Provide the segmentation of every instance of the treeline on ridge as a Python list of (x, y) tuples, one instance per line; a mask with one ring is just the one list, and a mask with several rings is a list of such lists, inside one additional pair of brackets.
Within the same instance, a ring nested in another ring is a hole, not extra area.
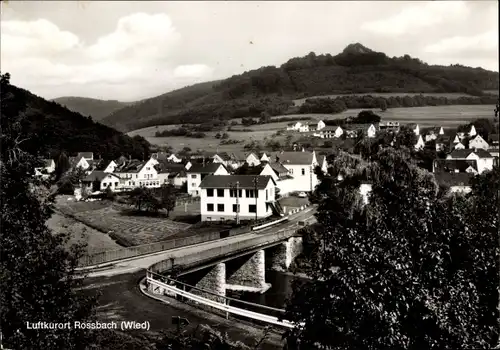
[(317, 55), (313, 52), (303, 57), (292, 58), (279, 67), (269, 66), (246, 72), (221, 81), (199, 84), (143, 101), (115, 112), (102, 120), (108, 125), (114, 126), (121, 130), (130, 130), (162, 124), (199, 124), (213, 118), (224, 120), (245, 117), (257, 117), (263, 111), (273, 116), (285, 114), (291, 105), (291, 100), (324, 94), (345, 94), (379, 92), (408, 93), (464, 93), (477, 96), (483, 96), (483, 90), (498, 90), (498, 73), (478, 68), (465, 67), (460, 65), (442, 66), (432, 66), (408, 55), (390, 58), (383, 53), (373, 51), (355, 43), (338, 55)]
[(388, 108), (407, 107), (434, 106), (451, 105), (474, 105), (495, 104), (498, 97), (490, 95), (478, 97), (459, 97), (451, 99), (444, 97), (419, 95), (409, 96), (374, 97), (370, 95), (360, 96), (341, 96), (334, 98), (319, 98), (307, 99), (300, 107), (298, 112), (301, 114), (320, 113), (339, 113), (349, 109), (374, 108), (379, 108), (383, 110)]
[(48, 101), (33, 94), (28, 91), (10, 84), (10, 76), (7, 72), (2, 78), (1, 90), (10, 101), (8, 105), (15, 107), (2, 108), (2, 127), (6, 118), (12, 118), (17, 115), (26, 107), (24, 112), (25, 117), (20, 128), (20, 139), (26, 138), (21, 145), (22, 150), (31, 154), (46, 157), (56, 157), (63, 151), (69, 155), (79, 152), (93, 152), (95, 157), (100, 156), (107, 159), (115, 159), (122, 155), (129, 156), (139, 159), (146, 159), (150, 153), (150, 144), (141, 136), (130, 137), (112, 128), (93, 121), (90, 117), (85, 117), (78, 113), (69, 110), (55, 102)]

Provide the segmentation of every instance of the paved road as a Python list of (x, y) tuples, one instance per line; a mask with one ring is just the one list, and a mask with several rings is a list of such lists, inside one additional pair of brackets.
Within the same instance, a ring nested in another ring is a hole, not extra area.
[(129, 259), (115, 263), (112, 267), (97, 271), (90, 272), (87, 276), (91, 277), (112, 276), (122, 274), (132, 273), (137, 271), (146, 269), (153, 264), (159, 261), (186, 255), (191, 254), (196, 254), (197, 252), (226, 245), (232, 243), (240, 242), (257, 237), (261, 237), (267, 234), (271, 235), (278, 230), (285, 230), (297, 227), (298, 222), (312, 218), (316, 208), (311, 207), (291, 216), (290, 220), (286, 224), (272, 227), (256, 232), (248, 233), (222, 239), (189, 246), (158, 253), (143, 256)]
[[(149, 321), (151, 327), (149, 332), (158, 332), (164, 330), (176, 331), (176, 327), (171, 322), (172, 316), (179, 316), (187, 318), (191, 324), (185, 329), (189, 331), (194, 329), (201, 324), (206, 324), (223, 333), (228, 333), (231, 340), (239, 340), (249, 345), (255, 344), (257, 339), (262, 338), (263, 328), (231, 319), (227, 320), (223, 318), (194, 308), (169, 298), (169, 304), (144, 296), (139, 288), (138, 283), (145, 275), (145, 271), (141, 270), (133, 273), (90, 278), (85, 280), (83, 290), (90, 295), (101, 293), (97, 310), (99, 321), (105, 322), (114, 321), (136, 321), (140, 322)], [(275, 349), (282, 348), (280, 336), (274, 332), (269, 339), (260, 349)], [(138, 335), (140, 331), (133, 332)]]

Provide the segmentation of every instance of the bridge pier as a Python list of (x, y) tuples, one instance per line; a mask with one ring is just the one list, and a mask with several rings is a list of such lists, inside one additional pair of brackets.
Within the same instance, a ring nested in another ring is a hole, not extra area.
[(272, 286), (265, 281), (265, 254), (264, 250), (259, 250), (250, 256), (250, 258), (244, 257), (245, 260), (241, 263), (235, 262), (236, 266), (228, 265), (226, 287), (226, 289), (258, 292), (263, 293)]
[[(216, 293), (222, 297), (226, 297), (226, 267), (225, 263), (220, 263), (211, 268), (209, 272), (196, 283), (196, 287)], [(196, 294), (208, 299), (223, 303), (225, 300), (212, 294), (211, 294), (196, 290), (192, 290), (192, 294)]]
[(290, 237), (288, 240), (278, 245), (275, 251), (275, 254), (271, 256), (271, 260), (270, 265), (273, 270), (280, 271), (287, 271), (293, 261), (302, 251), (302, 237)]

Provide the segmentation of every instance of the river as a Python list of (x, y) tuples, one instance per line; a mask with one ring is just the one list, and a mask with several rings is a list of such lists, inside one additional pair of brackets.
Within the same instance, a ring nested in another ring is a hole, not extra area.
[[(292, 295), (292, 282), (295, 280), (304, 281), (308, 280), (303, 277), (295, 276), (289, 272), (282, 272), (271, 270), (266, 270), (266, 282), (271, 284), (271, 288), (264, 293), (260, 294), (261, 293), (244, 292), (238, 291), (238, 292), (226, 290), (226, 296), (245, 301), (280, 309), (284, 309), (286, 300)], [(257, 312), (277, 316), (278, 314), (271, 311), (267, 311), (247, 305), (239, 303), (235, 306)]]

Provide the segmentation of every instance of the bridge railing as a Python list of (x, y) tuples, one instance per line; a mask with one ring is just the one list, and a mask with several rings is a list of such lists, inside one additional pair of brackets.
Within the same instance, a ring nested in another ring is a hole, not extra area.
[[(252, 239), (228, 243), (221, 246), (205, 249), (200, 253), (207, 259), (224, 256), (227, 256), (243, 250), (277, 242), (291, 237), (297, 235), (295, 227), (294, 229), (286, 229), (275, 232), (271, 235), (265, 235), (254, 237)], [(156, 273), (169, 270), (176, 266), (187, 266), (201, 262), (200, 260), (199, 254), (187, 254), (187, 255), (175, 257), (167, 260), (163, 260), (150, 266), (149, 270)]]
[(135, 246), (113, 250), (104, 251), (90, 254), (82, 257), (79, 262), (80, 267), (96, 265), (105, 263), (117, 260), (135, 257), (148, 254), (160, 252), (166, 250), (188, 246), (220, 239), (220, 232), (211, 232), (200, 235), (162, 241), (154, 243)]
[[(295, 324), (276, 316), (254, 311), (248, 309), (249, 306), (254, 310), (259, 310), (270, 311), (276, 314), (284, 314), (285, 310), (249, 302), (221, 295), (212, 291), (196, 287), (160, 274), (148, 270), (146, 276), (148, 286), (156, 287), (175, 297), (180, 296), (185, 299), (226, 312), (226, 318), (231, 314), (241, 316), (255, 320), (289, 328), (293, 328)], [(212, 295), (223, 302), (212, 300), (194, 293), (191, 291), (199, 292), (208, 295)], [(237, 307), (233, 304), (238, 304), (246, 306), (248, 308)]]

